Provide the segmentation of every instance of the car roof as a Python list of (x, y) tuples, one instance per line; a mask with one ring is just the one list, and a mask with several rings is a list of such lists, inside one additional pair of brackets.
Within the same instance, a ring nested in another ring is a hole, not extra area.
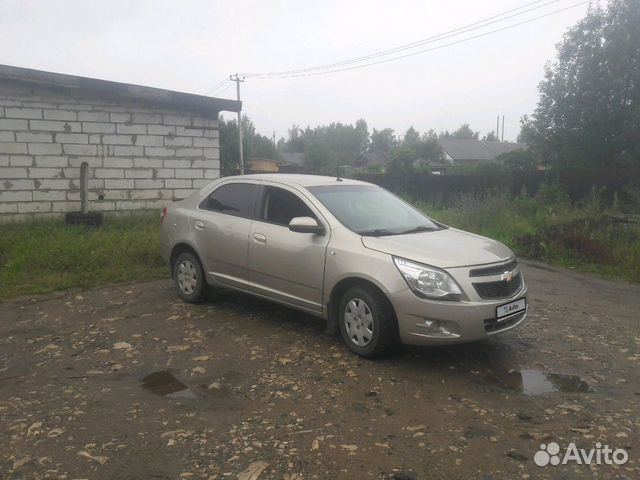
[(368, 185), (368, 183), (352, 179), (342, 178), (338, 178), (334, 176), (327, 176), (303, 174), (250, 174), (241, 176), (224, 177), (225, 180), (234, 179), (257, 180), (261, 180), (277, 182), (290, 185), (295, 185), (304, 187), (334, 185)]

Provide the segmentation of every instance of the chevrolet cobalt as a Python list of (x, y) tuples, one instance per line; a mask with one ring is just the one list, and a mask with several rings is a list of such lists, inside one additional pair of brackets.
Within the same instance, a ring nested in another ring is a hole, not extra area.
[(511, 250), (497, 241), (446, 226), (432, 219), (383, 188), (364, 182), (339, 178), (308, 175), (265, 174), (222, 178), (162, 210), (161, 219), (162, 254), (171, 267), (178, 295), (187, 302), (202, 301), (208, 287), (225, 287), (248, 293), (317, 315), (326, 320), (328, 331), (339, 331), (349, 348), (357, 354), (366, 357), (380, 356), (398, 344), (429, 345), (460, 343), (479, 340), (515, 327), (525, 320), (527, 309), (527, 291), (520, 268)]

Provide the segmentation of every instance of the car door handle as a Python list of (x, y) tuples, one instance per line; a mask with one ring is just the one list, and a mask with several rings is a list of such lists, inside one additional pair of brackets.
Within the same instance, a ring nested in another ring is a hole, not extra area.
[(194, 224), (195, 229), (199, 230), (203, 230), (205, 229), (205, 225), (204, 222), (200, 221), (195, 221)]
[(254, 240), (259, 243), (266, 243), (267, 240), (265, 235), (264, 235), (260, 233), (254, 233), (253, 236)]

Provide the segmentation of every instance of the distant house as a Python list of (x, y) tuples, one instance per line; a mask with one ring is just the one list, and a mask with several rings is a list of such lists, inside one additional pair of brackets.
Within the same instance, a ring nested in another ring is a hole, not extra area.
[[(444, 153), (444, 160), (429, 160), (419, 157), (414, 160), (413, 167), (420, 170), (430, 170), (432, 174), (444, 174), (452, 165), (462, 165), (495, 160), (499, 155), (513, 151), (526, 149), (526, 144), (510, 142), (495, 142), (450, 138), (439, 138), (438, 142)], [(365, 166), (378, 166), (386, 167), (390, 160), (389, 155), (383, 152), (369, 153), (362, 154), (361, 163)]]
[(247, 163), (247, 169), (248, 173), (276, 173), (280, 170), (276, 160), (260, 158), (250, 158)]
[(431, 172), (435, 175), (444, 175), (447, 171), (447, 170), (451, 165), (450, 161), (446, 160), (433, 160), (429, 161), (429, 168), (431, 168)]
[(281, 154), (281, 159), (278, 163), (278, 171), (281, 173), (304, 173), (306, 170), (304, 163), (305, 160), (304, 153), (289, 153), (285, 152)]
[(526, 144), (522, 143), (508, 142), (501, 142), (477, 140), (449, 138), (439, 138), (438, 142), (443, 150), (445, 155), (445, 159), (452, 165), (467, 164), (495, 160), (496, 156), (514, 151), (526, 149)]

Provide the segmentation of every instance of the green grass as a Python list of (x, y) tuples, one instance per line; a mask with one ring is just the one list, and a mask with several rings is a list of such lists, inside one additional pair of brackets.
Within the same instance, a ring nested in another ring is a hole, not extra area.
[(446, 208), (422, 203), (418, 206), (433, 218), (451, 226), (483, 235), (501, 241), (510, 247), (517, 255), (608, 277), (640, 282), (640, 223), (617, 224), (610, 221), (612, 217), (618, 217), (629, 211), (639, 212), (637, 207), (606, 207), (598, 201), (597, 196), (590, 197), (577, 205), (571, 205), (566, 198), (552, 191), (539, 197), (518, 196), (514, 197), (502, 194), (489, 195), (482, 199), (471, 196), (461, 196), (454, 205)]
[[(513, 249), (520, 256), (539, 259), (554, 264), (640, 283), (640, 224), (611, 224), (605, 219), (626, 212), (624, 207), (604, 207), (595, 196), (572, 206), (561, 192), (548, 188), (534, 198), (524, 195), (513, 197), (501, 194), (489, 195), (481, 199), (463, 195), (451, 208), (422, 204), (417, 205), (434, 218), (448, 225), (481, 234), (501, 241)], [(138, 214), (118, 217), (107, 217), (101, 227), (66, 226), (61, 220), (20, 224), (0, 225), (0, 298), (77, 288), (89, 288), (110, 283), (142, 281), (169, 276), (169, 272), (159, 255), (159, 224), (157, 214)], [(565, 231), (556, 229), (566, 224), (575, 226)], [(638, 212), (638, 207), (627, 207), (627, 211)]]
[(157, 214), (138, 214), (124, 217), (107, 217), (102, 227), (66, 226), (62, 220), (19, 224), (0, 225), (0, 299), (23, 294), (34, 294), (79, 287), (88, 288), (111, 283), (147, 280), (167, 276), (169, 272), (159, 255), (159, 222)]

